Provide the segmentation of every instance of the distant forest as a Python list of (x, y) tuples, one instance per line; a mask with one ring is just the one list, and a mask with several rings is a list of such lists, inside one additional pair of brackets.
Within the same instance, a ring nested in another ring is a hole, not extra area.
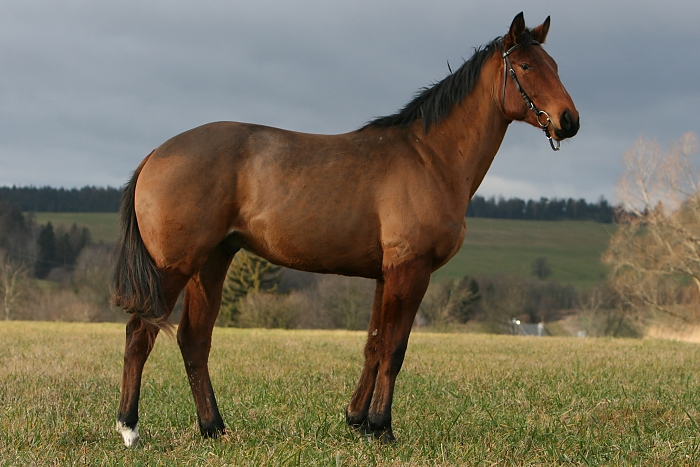
[[(471, 201), (466, 212), (466, 217), (539, 220), (590, 220), (606, 223), (613, 222), (615, 210), (603, 197), (596, 203), (589, 203), (584, 199), (556, 199), (525, 200), (518, 198), (485, 198), (476, 194)], [(122, 192), (120, 189), (109, 187), (104, 188), (91, 186), (70, 189), (46, 187), (0, 187), (0, 200), (3, 200), (25, 212), (118, 212)]]
[(505, 199), (501, 197), (497, 199), (493, 197), (487, 199), (477, 195), (472, 198), (465, 216), (470, 217), (533, 220), (591, 220), (603, 223), (610, 223), (614, 221), (616, 208), (612, 206), (602, 196), (597, 203), (589, 203), (584, 199), (575, 200), (571, 198), (567, 199), (552, 199), (542, 198), (538, 201), (532, 200), (527, 201), (517, 198)]
[(3, 200), (25, 212), (118, 212), (122, 191), (116, 188), (108, 187), (107, 188), (88, 186), (79, 189), (75, 188), (70, 189), (47, 187), (9, 187), (0, 187), (0, 200)]

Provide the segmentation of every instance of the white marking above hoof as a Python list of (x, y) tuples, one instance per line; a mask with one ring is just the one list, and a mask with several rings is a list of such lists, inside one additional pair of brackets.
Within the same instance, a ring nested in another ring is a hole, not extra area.
[(138, 424), (132, 429), (123, 423), (119, 421), (117, 421), (116, 429), (122, 436), (126, 447), (137, 447), (140, 438), (138, 430)]

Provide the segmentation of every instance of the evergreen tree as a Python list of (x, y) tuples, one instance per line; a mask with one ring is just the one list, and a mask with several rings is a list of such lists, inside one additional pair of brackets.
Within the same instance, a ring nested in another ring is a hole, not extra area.
[(224, 325), (234, 325), (239, 311), (239, 301), (251, 293), (264, 291), (275, 292), (281, 277), (281, 268), (245, 250), (241, 250), (236, 255), (229, 268), (223, 290), (219, 322)]
[(31, 248), (31, 233), (33, 225), (31, 219), (26, 219), (19, 209), (0, 198), (0, 250), (5, 252), (9, 260), (13, 262), (28, 265)]
[(540, 256), (534, 260), (531, 266), (532, 274), (542, 281), (552, 275), (552, 271), (549, 265), (547, 260), (545, 256)]
[(58, 265), (57, 259), (56, 238), (52, 224), (49, 222), (40, 230), (37, 242), (38, 251), (37, 254), (37, 260), (35, 264), (35, 274), (37, 278), (42, 279), (46, 278), (53, 267)]
[(72, 268), (75, 264), (78, 256), (84, 247), (88, 245), (91, 241), (89, 229), (85, 227), (80, 228), (74, 223), (69, 231), (65, 231), (60, 225), (56, 230), (55, 234), (56, 240), (56, 259), (62, 266)]

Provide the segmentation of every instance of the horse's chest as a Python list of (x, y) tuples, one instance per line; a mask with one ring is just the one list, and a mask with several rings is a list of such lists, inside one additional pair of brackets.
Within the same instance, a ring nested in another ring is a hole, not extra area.
[(435, 255), (433, 263), (433, 270), (436, 270), (448, 262), (460, 249), (463, 243), (466, 233), (466, 222), (463, 220), (461, 224), (457, 225), (449, 225), (445, 234), (436, 240), (435, 250)]

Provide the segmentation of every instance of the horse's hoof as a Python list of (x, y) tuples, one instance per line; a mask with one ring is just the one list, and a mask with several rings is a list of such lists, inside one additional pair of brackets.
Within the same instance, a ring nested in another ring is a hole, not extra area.
[(221, 435), (225, 434), (225, 427), (222, 421), (218, 422), (214, 422), (206, 424), (200, 424), (200, 431), (201, 435), (205, 438), (217, 438)]
[(346, 424), (353, 430), (361, 430), (367, 426), (367, 415), (350, 415), (346, 407), (345, 415), (346, 413)]
[(396, 439), (391, 428), (383, 430), (374, 430), (374, 437), (379, 441), (384, 444), (390, 444), (395, 443)]
[(138, 430), (138, 424), (135, 425), (133, 429), (129, 427), (123, 422), (117, 421), (116, 426), (117, 431), (122, 435), (124, 443), (126, 447), (133, 448), (137, 446), (140, 440), (140, 436)]
[(389, 444), (395, 442), (396, 438), (394, 437), (392, 429), (391, 416), (390, 414), (369, 414), (368, 419), (368, 427), (370, 432), (374, 437), (376, 439), (383, 443)]

